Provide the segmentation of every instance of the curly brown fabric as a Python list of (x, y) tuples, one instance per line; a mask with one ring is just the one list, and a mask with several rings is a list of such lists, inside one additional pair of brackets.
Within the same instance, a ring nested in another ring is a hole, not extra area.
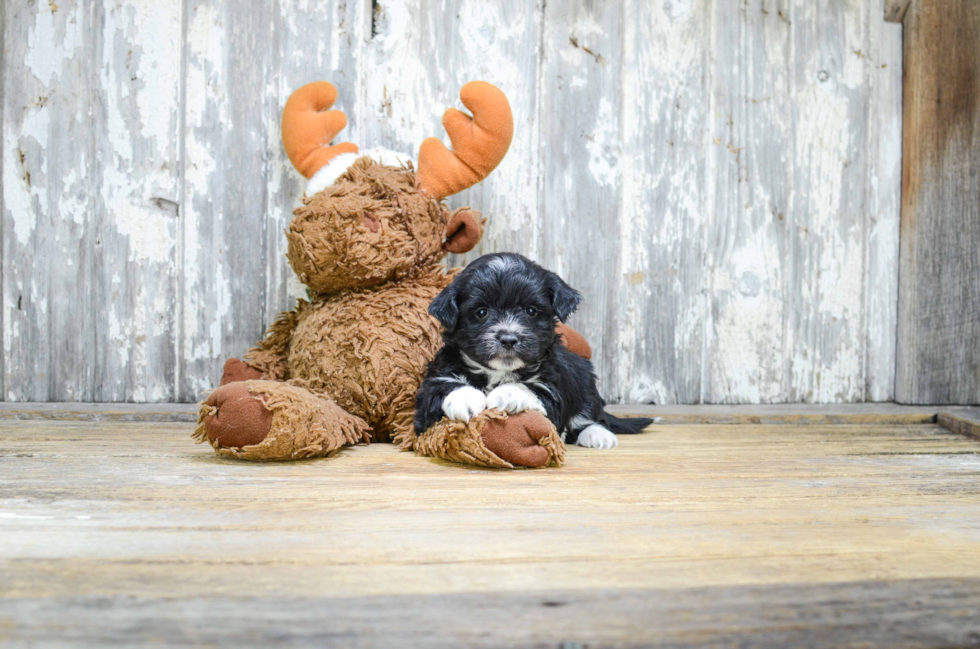
[(389, 441), (399, 433), (406, 435), (405, 420), (411, 418), (414, 407), (414, 397), (428, 364), (442, 344), (440, 326), (427, 312), (428, 303), (452, 280), (439, 267), (418, 276), (385, 286), (384, 290), (342, 293), (317, 299), (305, 307), (293, 335), (287, 358), (291, 380), (315, 393), (328, 395), (344, 410), (367, 421), (375, 431), (374, 441)]
[(202, 407), (195, 439), (210, 442), (220, 455), (251, 460), (281, 460), (330, 455), (345, 445), (373, 441), (392, 441), (401, 448), (484, 466), (510, 466), (514, 463), (491, 452), (480, 433), (488, 433), (510, 459), (528, 464), (546, 460), (544, 454), (528, 446), (547, 448), (547, 464), (560, 465), (565, 450), (552, 425), (546, 434), (537, 427), (508, 426), (502, 413), (480, 415), (474, 422), (494, 420), (493, 427), (474, 429), (451, 421), (417, 439), (413, 428), (414, 398), (429, 362), (442, 345), (440, 324), (427, 313), (431, 300), (449, 284), (458, 270), (446, 271), (441, 263), (449, 248), (471, 244), (481, 235), (482, 219), (478, 212), (463, 207), (452, 213), (444, 204), (420, 191), (413, 169), (386, 167), (362, 156), (331, 187), (303, 200), (287, 232), (289, 261), (302, 282), (311, 289), (310, 300), (299, 300), (295, 309), (279, 315), (262, 340), (239, 361), (229, 361), (226, 380)]
[(240, 447), (225, 446), (208, 438), (204, 423), (207, 417), (215, 414), (215, 408), (207, 404), (202, 405), (195, 437), (200, 441), (209, 441), (219, 455), (248, 460), (288, 460), (331, 455), (344, 446), (369, 440), (370, 428), (365, 422), (345, 412), (330, 400), (316, 396), (299, 387), (272, 381), (247, 381), (248, 392), (265, 402), (265, 406), (272, 414), (271, 428), (264, 440), (257, 444)]
[(309, 303), (304, 300), (298, 300), (298, 304), (295, 310), (280, 313), (258, 345), (249, 350), (244, 357), (244, 361), (251, 367), (259, 371), (264, 379), (282, 381), (288, 379), (289, 375), (287, 356), (290, 342), (299, 317), (303, 310)]
[(232, 357), (227, 360), (224, 366), (222, 376), (219, 385), (223, 386), (231, 383), (249, 380), (256, 380), (266, 378), (260, 370), (256, 369), (239, 359)]
[[(483, 434), (488, 425), (511, 423), (516, 427), (521, 426), (512, 420), (530, 413), (523, 413), (509, 420), (507, 415), (497, 410), (490, 409), (465, 422), (443, 419), (416, 439), (415, 448), (418, 455), (439, 458), (458, 463), (495, 468), (515, 468), (515, 464), (503, 459), (488, 448)], [(545, 419), (541, 417), (550, 429), (546, 435), (541, 436), (536, 443), (547, 451), (547, 459), (539, 466), (561, 466), (564, 461), (565, 447), (553, 426)], [(520, 435), (527, 435), (523, 430), (515, 431)]]
[(418, 269), (434, 267), (447, 254), (442, 248), (451, 214), (447, 206), (418, 190), (414, 172), (410, 170), (383, 166), (363, 156), (333, 185), (305, 200), (304, 204), (295, 210), (293, 219), (286, 233), (288, 241), (287, 258), (301, 281), (317, 293), (333, 293), (344, 290), (369, 288), (416, 274)]

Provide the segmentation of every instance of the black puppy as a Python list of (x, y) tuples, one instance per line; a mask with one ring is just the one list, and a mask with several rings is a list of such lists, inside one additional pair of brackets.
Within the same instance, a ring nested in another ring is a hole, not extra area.
[(497, 408), (510, 414), (535, 409), (549, 418), (566, 442), (593, 448), (612, 448), (618, 444), (615, 434), (638, 434), (652, 419), (619, 419), (604, 412), (591, 362), (567, 350), (554, 330), (558, 321), (564, 321), (576, 308), (582, 296), (559, 277), (518, 254), (490, 254), (471, 262), (430, 305), (429, 312), (443, 324), (445, 345), (436, 355), (416, 396), (414, 426), (418, 435), (444, 417), (466, 421), (486, 408)]

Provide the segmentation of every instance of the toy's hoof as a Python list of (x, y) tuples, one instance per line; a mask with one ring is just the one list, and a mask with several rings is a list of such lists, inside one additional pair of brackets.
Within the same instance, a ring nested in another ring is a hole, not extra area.
[(262, 372), (248, 365), (240, 359), (232, 357), (227, 360), (224, 366), (222, 378), (219, 385), (224, 386), (231, 383), (249, 380), (258, 380), (263, 378)]
[(561, 338), (562, 342), (568, 350), (586, 359), (591, 359), (592, 353), (591, 347), (585, 338), (580, 333), (563, 323), (558, 323), (555, 330)]
[(532, 468), (544, 466), (549, 460), (549, 451), (537, 442), (547, 436), (553, 428), (550, 422), (538, 411), (527, 411), (502, 419), (488, 419), (482, 433), (482, 439), (487, 448), (500, 458), (514, 465)]
[(273, 413), (265, 407), (265, 402), (260, 398), (249, 393), (246, 383), (236, 382), (220, 387), (210, 394), (206, 402), (207, 406), (217, 410), (206, 416), (204, 422), (205, 432), (211, 442), (222, 447), (243, 447), (261, 443), (270, 432), (273, 418)]

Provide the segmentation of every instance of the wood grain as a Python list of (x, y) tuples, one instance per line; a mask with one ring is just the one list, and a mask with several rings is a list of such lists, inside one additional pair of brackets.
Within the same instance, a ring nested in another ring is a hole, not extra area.
[(980, 439), (980, 413), (976, 410), (971, 410), (966, 412), (946, 411), (939, 413), (936, 420), (938, 424), (956, 433), (968, 436), (976, 439)]
[(889, 22), (895, 22), (899, 23), (903, 22), (912, 0), (885, 0), (885, 20)]
[[(644, 417), (657, 418), (660, 424), (765, 424), (769, 425), (844, 424), (911, 424), (936, 423), (938, 414), (970, 420), (980, 418), (980, 409), (972, 408), (944, 409), (942, 413), (937, 413), (937, 407), (872, 403), (866, 404), (813, 405), (795, 404), (765, 405), (692, 405), (656, 406), (635, 404), (606, 406), (608, 411), (619, 417)], [(0, 402), (0, 419), (30, 420), (156, 422), (197, 422), (198, 404), (121, 404)]]
[(6, 603), (7, 625), (0, 628), (0, 638), (10, 647), (31, 646), (55, 639), (104, 644), (138, 644), (154, 637), (183, 645), (375, 647), (559, 647), (563, 649), (598, 646), (741, 647), (923, 647), (970, 647), (976, 643), (977, 628), (968, 615), (980, 607), (980, 580), (954, 578), (810, 585), (711, 587), (671, 590), (556, 590), (439, 595), (338, 598), (251, 599), (246, 603), (228, 596), (160, 600), (112, 595), (95, 599), (29, 599)]
[(866, 185), (868, 212), (865, 227), (865, 291), (864, 314), (867, 337), (864, 368), (865, 400), (875, 402), (894, 400), (895, 381), (898, 284), (899, 222), (895, 215), (900, 213), (901, 206), (902, 76), (903, 39), (901, 26), (876, 20), (877, 3), (872, 3), (869, 9), (868, 27), (869, 49), (865, 61), (870, 93), (866, 116), (866, 140), (868, 148), (867, 177)]
[(980, 5), (973, 2), (938, 2), (934, 0), (915, 0), (905, 20), (905, 62), (901, 263), (896, 400), (905, 403), (980, 403), (980, 257), (980, 40)]
[[(706, 186), (705, 125), (709, 117), (708, 90), (704, 82), (711, 54), (705, 35), (710, 31), (711, 2), (663, 4), (639, 1), (626, 5), (620, 59), (621, 92), (622, 136), (620, 229), (612, 274), (604, 279), (605, 292), (596, 285), (588, 293), (607, 292), (611, 298), (602, 323), (606, 333), (605, 371), (598, 375), (616, 401), (627, 403), (696, 403), (703, 400), (702, 353), (705, 345), (703, 289), (707, 272), (703, 262)], [(588, 270), (587, 258), (593, 250), (579, 251), (577, 265)]]
[(262, 465), (220, 460), (207, 449), (190, 445), (187, 424), (12, 422), (0, 422), (0, 637), (5, 643), (114, 642), (265, 642), (274, 632), (280, 640), (351, 646), (423, 642), (423, 632), (443, 644), (554, 646), (562, 641), (602, 645), (647, 644), (664, 637), (679, 647), (717, 644), (957, 646), (977, 629), (980, 540), (974, 523), (980, 513), (980, 443), (935, 425), (779, 426), (652, 426), (645, 435), (622, 438), (620, 449), (603, 453), (572, 447), (566, 467), (555, 471), (489, 471), (443, 464), (381, 445), (351, 449), (329, 460)]
[(543, 19), (540, 112), (543, 118), (540, 133), (541, 196), (539, 202), (541, 223), (538, 260), (585, 294), (585, 302), (569, 322), (586, 336), (592, 347), (596, 374), (609, 393), (617, 327), (609, 327), (611, 318), (620, 313), (615, 292), (598, 288), (621, 284), (619, 261), (624, 223), (609, 216), (623, 214), (622, 164), (624, 139), (624, 114), (619, 110), (624, 66), (622, 54), (627, 6), (622, 3), (575, 2), (546, 4)]
[(306, 186), (301, 176), (290, 166), (280, 143), (279, 116), (288, 95), (300, 85), (327, 77), (343, 90), (339, 107), (347, 110), (352, 124), (357, 125), (358, 111), (352, 110), (357, 66), (355, 54), (365, 36), (363, 7), (357, 3), (310, 3), (285, 0), (273, 4), (262, 2), (186, 2), (186, 71), (181, 251), (181, 327), (178, 396), (181, 401), (197, 401), (204, 390), (216, 387), (225, 359), (241, 354), (261, 338), (277, 312), (294, 307), (296, 298), (306, 295), (286, 263), (284, 230)]
[[(826, 425), (847, 424), (890, 424), (907, 425), (935, 423), (938, 415), (936, 407), (872, 403), (816, 405), (803, 404), (725, 405), (670, 406), (612, 405), (606, 407), (607, 411), (619, 417), (641, 417), (656, 418), (657, 422), (670, 425), (681, 424), (754, 424), (799, 426), (811, 424)], [(960, 414), (966, 417), (977, 409), (961, 409)]]
[(181, 25), (178, 4), (128, 0), (106, 5), (98, 2), (4, 3), (3, 300), (3, 400), (108, 401), (166, 401), (174, 399), (177, 272), (178, 137)]
[[(515, 126), (514, 140), (503, 162), (485, 181), (447, 200), (453, 208), (469, 205), (480, 211), (489, 220), (482, 241), (470, 254), (450, 256), (449, 265), (460, 265), (487, 252), (520, 250), (536, 259), (539, 229), (538, 206), (539, 155), (538, 64), (542, 23), (541, 6), (532, 0), (509, 0), (502, 2), (467, 1), (451, 3), (418, 0), (378, 3), (365, 51), (366, 73), (350, 89), (359, 96), (362, 128), (354, 132), (362, 146), (381, 145), (416, 157), (420, 143), (427, 137), (436, 137), (450, 144), (441, 123), (442, 113), (449, 107), (464, 109), (457, 94), (466, 81), (486, 80), (505, 90), (511, 104)], [(418, 52), (427, 52), (420, 60)]]
[(705, 257), (708, 303), (703, 400), (710, 403), (767, 402), (841, 402), (891, 398), (894, 327), (894, 295), (897, 240), (894, 215), (899, 166), (881, 150), (893, 152), (901, 115), (887, 105), (894, 100), (895, 59), (901, 31), (881, 29), (880, 3), (746, 3), (715, 3), (712, 51), (725, 54), (711, 70), (710, 179)]
[(163, 6), (132, 0), (111, 8), (87, 0), (77, 3), (4, 4), (3, 308), (3, 400), (194, 402), (219, 379), (221, 362), (253, 345), (273, 317), (304, 293), (285, 261), (283, 231), (302, 192), (302, 178), (288, 166), (279, 142), (278, 115), (289, 92), (309, 80), (328, 79), (336, 84), (350, 124), (341, 137), (367, 147), (382, 145), (413, 154), (424, 136), (444, 137), (439, 118), (465, 81), (480, 77), (504, 87), (515, 110), (515, 139), (509, 155), (485, 183), (449, 200), (452, 206), (473, 205), (490, 219), (482, 245), (453, 264), (496, 250), (520, 251), (564, 274), (586, 297), (573, 322), (592, 342), (602, 390), (612, 402), (729, 403), (886, 401), (894, 398), (898, 270), (901, 26), (883, 22), (886, 1), (815, 3), (700, 0), (612, 3), (571, 0), (319, 2), (190, 2)]

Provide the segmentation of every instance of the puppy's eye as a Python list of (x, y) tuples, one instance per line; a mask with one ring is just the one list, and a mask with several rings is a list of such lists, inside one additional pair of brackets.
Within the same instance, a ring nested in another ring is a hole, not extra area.
[(533, 318), (537, 316), (538, 315), (538, 311), (536, 308), (532, 307), (527, 307), (525, 310), (526, 315), (529, 317)]
[(475, 313), (476, 317), (481, 320), (485, 319), (489, 315), (489, 311), (486, 307), (482, 307), (477, 309)]

